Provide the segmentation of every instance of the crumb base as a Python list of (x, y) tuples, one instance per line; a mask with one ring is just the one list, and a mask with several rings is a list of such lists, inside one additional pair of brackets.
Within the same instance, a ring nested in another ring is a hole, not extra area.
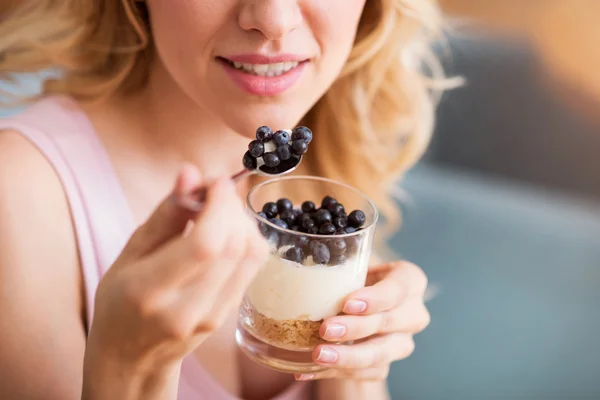
[(269, 343), (276, 346), (287, 349), (309, 350), (313, 348), (317, 345), (326, 342), (320, 337), (319, 330), (323, 320), (318, 321), (302, 320), (298, 319), (292, 320), (277, 320), (269, 318), (254, 310), (251, 311), (250, 320), (251, 329), (255, 335)]

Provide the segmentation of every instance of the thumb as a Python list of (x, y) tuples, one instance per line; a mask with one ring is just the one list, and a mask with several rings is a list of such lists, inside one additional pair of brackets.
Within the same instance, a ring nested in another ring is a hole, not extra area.
[(187, 224), (195, 215), (194, 211), (181, 205), (186, 194), (190, 193), (193, 189), (201, 185), (202, 181), (200, 173), (196, 167), (187, 163), (182, 168), (179, 173), (172, 191), (159, 205), (148, 219), (134, 233), (123, 252), (121, 259), (125, 258), (129, 260), (137, 259), (148, 254), (171, 239), (183, 233)]

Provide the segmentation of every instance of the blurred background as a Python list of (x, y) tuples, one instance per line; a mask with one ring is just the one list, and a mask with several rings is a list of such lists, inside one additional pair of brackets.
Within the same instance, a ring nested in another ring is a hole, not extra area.
[(441, 102), (433, 144), (425, 160), (410, 173), (404, 185), (409, 198), (403, 201), (405, 225), (392, 242), (404, 257), (423, 266), (437, 295), (428, 304), (433, 318), (430, 327), (416, 338), (416, 352), (410, 359), (395, 364), (389, 381), (394, 399), (600, 399), (600, 179), (600, 0), (441, 0), (452, 28), (440, 53), (449, 73), (465, 76), (467, 85), (446, 95)]
[[(403, 187), (408, 195), (403, 201), (404, 227), (391, 244), (406, 258), (421, 265), (428, 274), (435, 297), (429, 303), (432, 319), (431, 327), (417, 337), (417, 349), (412, 358), (394, 365), (389, 382), (394, 399), (464, 400), (469, 399), (600, 399), (600, 256), (600, 111), (600, 0), (440, 0), (448, 16), (451, 29), (440, 52), (448, 73), (465, 76), (467, 85), (444, 96), (440, 105), (438, 125), (430, 151), (423, 162), (409, 174)], [(39, 79), (25, 76), (26, 90), (37, 91)], [(1, 115), (15, 110), (0, 110)]]

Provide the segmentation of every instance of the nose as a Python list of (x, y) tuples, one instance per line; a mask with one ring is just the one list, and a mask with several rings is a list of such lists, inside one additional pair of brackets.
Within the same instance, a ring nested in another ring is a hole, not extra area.
[(299, 27), (302, 23), (303, 17), (297, 0), (248, 0), (244, 2), (239, 14), (239, 24), (241, 28), (247, 31), (259, 31), (267, 40), (280, 40), (289, 32)]

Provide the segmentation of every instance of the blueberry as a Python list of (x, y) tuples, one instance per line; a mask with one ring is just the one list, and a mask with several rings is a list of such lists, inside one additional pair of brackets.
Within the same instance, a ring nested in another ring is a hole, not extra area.
[(258, 212), (257, 215), (264, 219), (268, 219), (267, 215), (265, 214), (267, 213), (265, 213), (261, 211), (262, 212)]
[(293, 231), (298, 232), (300, 231), (300, 227), (297, 225), (293, 225), (289, 228)]
[(319, 228), (316, 226), (311, 226), (310, 228), (306, 230), (306, 233), (310, 234), (315, 235), (319, 233)]
[(308, 251), (312, 254), (313, 251), (316, 244), (317, 245), (318, 243), (322, 243), (318, 240), (310, 240), (308, 247)]
[(332, 216), (330, 212), (324, 209), (320, 209), (314, 213), (313, 219), (315, 220), (316, 225), (320, 226), (326, 223), (332, 222)]
[(336, 204), (338, 203), (336, 199), (330, 196), (325, 196), (322, 201), (321, 206), (321, 208), (326, 209), (328, 209), (330, 205)]
[(301, 155), (307, 152), (308, 146), (305, 141), (299, 140), (297, 140), (292, 143), (292, 150), (293, 154), (297, 155)]
[(330, 242), (329, 247), (331, 254), (336, 255), (340, 255), (345, 253), (347, 248), (346, 240), (339, 238), (335, 239)]
[(296, 217), (292, 210), (285, 210), (282, 212), (280, 212), (280, 219), (284, 221), (288, 226), (292, 226), (295, 224), (296, 218)]
[(266, 166), (272, 168), (273, 168), (279, 165), (281, 161), (280, 160), (278, 156), (273, 152), (268, 152), (270, 153), (265, 153), (263, 156), (263, 160)]
[(304, 126), (299, 126), (294, 129), (292, 133), (292, 140), (296, 141), (297, 140), (301, 140), (307, 143), (308, 145), (312, 140), (313, 136), (312, 131), (308, 128)]
[(319, 227), (319, 234), (326, 235), (330, 235), (334, 234), (336, 229), (334, 225), (333, 224), (328, 222), (329, 223), (325, 223)]
[(316, 211), (316, 207), (314, 203), (311, 201), (304, 201), (306, 202), (302, 203), (301, 208), (304, 213), (312, 213), (312, 212)]
[(291, 146), (288, 144), (283, 144), (285, 145), (278, 146), (276, 150), (276, 152), (279, 158), (284, 161), (288, 160), (291, 158), (292, 154)]
[(274, 230), (273, 229), (269, 229), (266, 233), (263, 233), (264, 236), (269, 243), (275, 247), (278, 247), (280, 243), (280, 237), (278, 233)]
[(336, 255), (334, 255), (332, 253), (330, 261), (330, 265), (333, 266), (340, 265), (346, 262), (346, 255), (342, 254)]
[(285, 198), (282, 198), (278, 200), (276, 204), (277, 204), (278, 210), (280, 214), (284, 211), (290, 210), (289, 211), (293, 210), (293, 205), (291, 201), (289, 199)]
[(330, 203), (327, 208), (328, 211), (335, 217), (340, 217), (345, 214), (345, 210), (343, 205), (339, 203)]
[(344, 228), (344, 233), (348, 234), (356, 232), (357, 230), (356, 228), (349, 226), (348, 226)]
[(304, 260), (304, 252), (302, 248), (298, 247), (290, 247), (284, 254), (284, 258), (291, 261), (298, 263), (302, 263)]
[(248, 149), (251, 155), (256, 158), (261, 157), (264, 153), (264, 144), (257, 140), (255, 140), (249, 143)]
[(302, 213), (303, 213), (301, 209), (294, 209), (293, 211), (297, 219)]
[(277, 204), (273, 202), (268, 202), (263, 206), (262, 211), (266, 216), (268, 219), (273, 218), (277, 216), (278, 212)]
[(316, 227), (315, 221), (309, 218), (307, 219), (302, 220), (301, 225), (302, 228), (306, 231), (313, 227)]
[(279, 146), (289, 144), (290, 139), (290, 135), (287, 131), (279, 130), (274, 134), (273, 139), (276, 145)]
[(269, 142), (273, 137), (273, 133), (271, 129), (267, 126), (262, 126), (257, 129), (256, 134), (256, 139), (264, 143)]
[(282, 229), (288, 229), (288, 224), (282, 220), (278, 218), (272, 218), (268, 221)]
[(358, 228), (362, 226), (365, 222), (366, 221), (366, 217), (363, 211), (359, 210), (354, 210), (349, 214), (348, 218), (348, 222), (349, 226), (356, 228)]
[(270, 228), (268, 225), (262, 222), (259, 222), (258, 225), (259, 229), (263, 235), (263, 236), (267, 237), (268, 234), (271, 229)]
[(307, 249), (309, 245), (310, 241), (310, 240), (308, 237), (304, 236), (297, 236), (296, 239), (296, 246), (300, 247), (304, 249)]
[(295, 236), (286, 232), (279, 232), (281, 238), (280, 241), (279, 245), (282, 246), (286, 246), (293, 245), (295, 242)]
[(332, 222), (335, 227), (338, 228), (342, 229), (348, 226), (348, 222), (347, 218), (341, 217), (335, 217)]
[(327, 264), (329, 261), (331, 257), (330, 251), (329, 249), (325, 244), (317, 242), (313, 247), (312, 251), (312, 255), (315, 262), (315, 263), (320, 264)]
[(253, 170), (257, 168), (257, 162), (256, 158), (253, 157), (249, 151), (248, 151), (244, 154), (243, 159), (243, 167), (249, 170)]
[(312, 214), (308, 213), (301, 213), (297, 218), (298, 222), (299, 220), (301, 224), (304, 220), (310, 219), (312, 218)]

